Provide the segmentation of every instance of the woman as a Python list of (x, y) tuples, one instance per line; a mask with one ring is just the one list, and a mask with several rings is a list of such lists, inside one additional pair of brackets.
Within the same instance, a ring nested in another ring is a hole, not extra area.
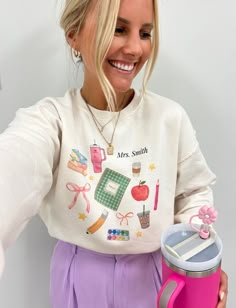
[[(157, 294), (161, 286), (160, 263), (160, 238), (163, 231), (173, 223), (184, 222), (203, 204), (212, 205), (212, 194), (210, 186), (215, 180), (215, 176), (209, 169), (199, 147), (190, 120), (181, 106), (170, 100), (144, 90), (154, 66), (158, 48), (158, 22), (157, 3), (153, 0), (67, 0), (61, 19), (61, 25), (74, 55), (84, 66), (84, 80), (82, 88), (69, 90), (63, 98), (46, 98), (30, 108), (20, 110), (8, 129), (0, 136), (1, 202), (1, 241), (4, 248), (14, 241), (29, 219), (39, 212), (48, 229), (50, 235), (58, 239), (51, 262), (51, 304), (56, 308), (96, 307), (107, 308), (149, 308), (155, 307)], [(227, 276), (223, 271), (222, 275), (218, 308), (226, 306)], [(141, 93), (132, 88), (132, 82), (145, 64), (146, 72)], [(12, 181), (17, 184), (12, 194)]]

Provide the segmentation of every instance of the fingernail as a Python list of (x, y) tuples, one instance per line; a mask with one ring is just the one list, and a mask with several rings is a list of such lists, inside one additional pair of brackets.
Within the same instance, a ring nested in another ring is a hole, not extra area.
[(223, 292), (224, 291), (220, 292), (220, 300), (222, 301), (224, 297), (225, 293)]

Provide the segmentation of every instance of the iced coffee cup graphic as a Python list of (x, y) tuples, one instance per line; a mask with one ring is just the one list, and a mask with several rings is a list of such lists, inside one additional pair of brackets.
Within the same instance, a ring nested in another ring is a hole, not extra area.
[(141, 168), (141, 162), (136, 162), (132, 163), (132, 173), (134, 177), (138, 177), (140, 176)]
[(140, 224), (142, 229), (145, 229), (149, 227), (150, 225), (150, 213), (149, 209), (148, 211), (145, 211), (145, 205), (143, 205), (143, 211), (139, 213), (137, 213), (138, 219), (139, 217)]
[(107, 159), (106, 158), (105, 150), (98, 145), (96, 144), (94, 144), (90, 146), (91, 161), (93, 165), (93, 169), (95, 173), (99, 173), (102, 172), (102, 162)]

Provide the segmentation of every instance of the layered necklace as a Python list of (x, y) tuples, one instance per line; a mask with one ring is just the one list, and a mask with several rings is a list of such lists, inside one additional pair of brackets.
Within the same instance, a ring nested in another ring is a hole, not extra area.
[[(89, 112), (90, 113), (95, 124), (100, 134), (106, 143), (107, 145), (107, 154), (109, 155), (113, 155), (114, 153), (114, 146), (113, 141), (117, 125), (120, 117), (120, 113), (127, 94), (126, 92), (126, 94), (124, 97), (123, 102), (121, 106), (121, 108), (117, 115), (115, 123), (112, 134), (110, 140), (109, 140), (104, 136), (103, 131), (106, 126), (113, 121), (113, 120), (115, 116), (112, 117), (109, 121), (102, 125), (98, 120), (92, 110), (89, 104), (85, 101)], [(129, 97), (128, 103), (129, 103), (133, 96), (133, 95)], [(130, 93), (130, 91), (127, 92)], [(133, 94), (133, 91), (132, 92)]]

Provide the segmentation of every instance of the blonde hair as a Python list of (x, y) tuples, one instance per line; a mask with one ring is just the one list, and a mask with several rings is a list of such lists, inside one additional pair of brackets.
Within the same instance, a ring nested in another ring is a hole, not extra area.
[[(103, 69), (103, 62), (105, 58), (113, 39), (120, 5), (120, 0), (66, 0), (64, 9), (60, 20), (60, 24), (64, 31), (66, 38), (71, 33), (75, 34), (79, 33), (82, 28), (87, 15), (90, 9), (90, 5), (96, 1), (96, 17), (97, 22), (95, 32), (95, 54), (94, 58), (97, 75), (108, 105), (109, 110), (115, 110), (116, 98), (115, 92), (112, 86), (106, 76)], [(150, 57), (147, 62), (146, 65), (142, 88), (144, 94), (146, 87), (146, 85), (151, 75), (157, 58), (159, 41), (158, 40), (159, 36), (158, 25), (158, 11), (157, 0), (153, 0), (153, 22), (154, 26), (152, 36), (152, 48)]]

